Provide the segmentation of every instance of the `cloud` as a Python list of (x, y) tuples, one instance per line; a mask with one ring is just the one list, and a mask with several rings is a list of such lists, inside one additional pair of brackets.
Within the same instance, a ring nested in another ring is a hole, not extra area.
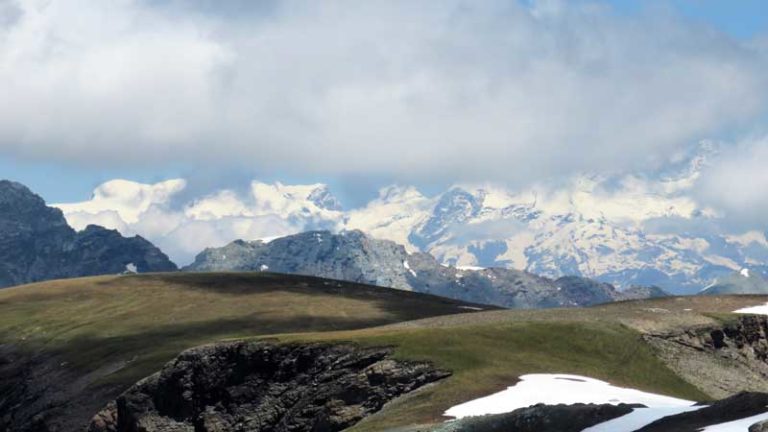
[(326, 176), (384, 176), (405, 181), (447, 179), (451, 181), (494, 180), (521, 184), (534, 177), (567, 176), (580, 171), (618, 171), (657, 163), (691, 142), (750, 124), (764, 111), (767, 97), (766, 51), (762, 43), (739, 42), (713, 30), (658, 12), (627, 17), (587, 2), (469, 2), (462, 0), (439, 2), (382, 1), (356, 2), (271, 1), (253, 8), (240, 1), (221, 8), (208, 1), (75, 0), (62, 2), (0, 0), (0, 94), (11, 103), (0, 104), (0, 153), (15, 157), (105, 168), (114, 166), (183, 164), (228, 169), (245, 166), (261, 172)]
[(96, 188), (89, 200), (74, 203), (52, 204), (64, 212), (68, 222), (74, 229), (81, 230), (91, 223), (118, 230), (125, 235), (141, 235), (156, 244), (176, 262), (183, 265), (189, 263), (197, 253), (208, 247), (219, 247), (237, 239), (253, 240), (268, 237), (289, 235), (308, 229), (337, 229), (342, 216), (333, 197), (324, 184), (298, 185), (267, 184), (254, 181), (250, 183), (250, 193), (245, 195), (226, 189), (185, 200), (186, 180), (173, 179), (151, 184), (145, 184), (118, 179), (106, 182)]
[(711, 161), (703, 171), (694, 193), (699, 200), (717, 209), (723, 221), (733, 228), (746, 229), (753, 228), (766, 230), (766, 215), (768, 211), (768, 170), (766, 166), (768, 162), (768, 135), (747, 140), (730, 148)]

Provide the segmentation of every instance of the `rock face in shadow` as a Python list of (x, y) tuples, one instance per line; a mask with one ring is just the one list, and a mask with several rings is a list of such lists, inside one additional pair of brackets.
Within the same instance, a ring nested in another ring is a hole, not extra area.
[(93, 225), (78, 233), (68, 225), (60, 210), (46, 205), (43, 199), (21, 184), (8, 181), (0, 181), (0, 287), (4, 287), (52, 279), (105, 274), (116, 274), (130, 269), (137, 272), (168, 271), (176, 270), (176, 266), (157, 248), (148, 241), (138, 236), (126, 239), (116, 231)]
[(590, 427), (630, 413), (636, 405), (621, 404), (617, 405), (607, 404), (598, 404), (548, 405), (541, 404), (518, 409), (509, 413), (494, 415), (471, 417), (446, 424), (433, 432), (575, 432), (579, 432)]
[(393, 361), (389, 348), (362, 348), (354, 345), (306, 344), (276, 344), (256, 342), (234, 342), (204, 346), (186, 351), (155, 374), (141, 381), (117, 398), (116, 403), (96, 415), (88, 430), (92, 432), (116, 431), (121, 432), (210, 432), (243, 430), (258, 432), (340, 431), (353, 425), (365, 417), (379, 410), (390, 400), (448, 376), (448, 372), (437, 370), (427, 363)]

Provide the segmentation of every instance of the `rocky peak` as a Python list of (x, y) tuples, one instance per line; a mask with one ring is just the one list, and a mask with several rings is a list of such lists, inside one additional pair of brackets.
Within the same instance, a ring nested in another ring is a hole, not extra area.
[(46, 206), (43, 199), (19, 183), (3, 180), (0, 184), (0, 287), (9, 286), (50, 279), (102, 274), (115, 274), (123, 272), (129, 264), (133, 266), (140, 272), (176, 270), (176, 266), (157, 248), (141, 237), (125, 238), (116, 231), (93, 225), (78, 233), (68, 225), (59, 209)]
[(340, 202), (330, 191), (326, 185), (323, 185), (313, 190), (308, 196), (307, 200), (313, 203), (319, 208), (334, 211), (342, 211), (343, 209)]
[(423, 250), (428, 250), (430, 244), (440, 239), (451, 226), (464, 223), (479, 214), (482, 208), (482, 193), (479, 198), (464, 189), (456, 187), (442, 195), (435, 206), (429, 219), (414, 233), (408, 238), (412, 243)]
[(372, 238), (357, 229), (336, 234), (326, 231), (311, 231), (275, 239), (268, 243), (236, 241), (220, 248), (210, 248), (203, 251), (185, 271), (268, 271), (281, 273), (306, 275), (364, 283), (437, 295), (478, 303), (520, 308), (532, 308), (591, 305), (624, 298), (612, 286), (585, 278), (566, 278), (556, 281), (518, 270), (501, 268), (465, 269), (442, 265), (430, 254), (420, 252), (409, 254), (403, 246), (391, 241)]

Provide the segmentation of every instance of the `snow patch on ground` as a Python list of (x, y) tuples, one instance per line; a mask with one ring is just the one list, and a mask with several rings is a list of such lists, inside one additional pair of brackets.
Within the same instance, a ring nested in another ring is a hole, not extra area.
[(701, 432), (746, 432), (751, 425), (764, 420), (768, 420), (768, 413), (764, 413), (742, 419), (724, 423), (708, 426), (701, 430)]
[(635, 403), (644, 405), (650, 408), (677, 408), (690, 407), (694, 402), (641, 391), (629, 388), (616, 387), (606, 382), (582, 376), (559, 374), (531, 374), (521, 376), (519, 382), (503, 391), (449, 408), (445, 413), (446, 416), (457, 418), (490, 414), (500, 414), (541, 403), (548, 404), (564, 404), (587, 403), (604, 404)]
[(733, 311), (735, 313), (747, 314), (768, 315), (768, 302), (767, 304), (755, 306), (743, 308)]
[(584, 430), (583, 432), (606, 432), (629, 431), (637, 430), (661, 418), (703, 408), (702, 406), (679, 406), (675, 407), (638, 408), (628, 414), (591, 427)]

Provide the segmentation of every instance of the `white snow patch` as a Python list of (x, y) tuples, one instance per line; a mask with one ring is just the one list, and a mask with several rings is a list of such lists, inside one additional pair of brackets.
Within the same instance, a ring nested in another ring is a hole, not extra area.
[(412, 276), (416, 277), (417, 275), (415, 271), (411, 269), (411, 268), (407, 260), (404, 260), (403, 263), (404, 268), (406, 268)]
[(459, 306), (460, 309), (473, 310), (477, 311), (481, 311), (485, 309), (479, 307), (465, 306)]
[(747, 268), (743, 268), (740, 272), (740, 273), (743, 277), (748, 278), (750, 277), (750, 270)]
[(128, 263), (125, 267), (125, 273), (138, 273), (138, 271), (136, 265), (133, 263)]
[(459, 270), (466, 271), (476, 271), (485, 270), (485, 268), (484, 267), (474, 266), (459, 266), (455, 267)]
[(684, 412), (693, 411), (703, 408), (703, 406), (678, 406), (675, 407), (637, 408), (630, 413), (625, 415), (591, 427), (584, 430), (583, 432), (606, 432), (629, 431), (637, 430), (655, 421), (664, 417), (679, 414)]
[(733, 311), (735, 313), (747, 314), (768, 315), (768, 302), (767, 304), (755, 306), (743, 308)]
[(764, 413), (742, 419), (724, 423), (708, 426), (701, 430), (701, 432), (746, 432), (752, 424), (768, 419), (768, 412)]
[(541, 403), (548, 404), (601, 403), (639, 403), (651, 408), (671, 408), (690, 407), (694, 402), (641, 391), (634, 389), (613, 386), (606, 382), (582, 376), (559, 374), (530, 374), (521, 376), (519, 382), (503, 391), (449, 408), (445, 413), (446, 416), (458, 418), (491, 414), (499, 414)]

